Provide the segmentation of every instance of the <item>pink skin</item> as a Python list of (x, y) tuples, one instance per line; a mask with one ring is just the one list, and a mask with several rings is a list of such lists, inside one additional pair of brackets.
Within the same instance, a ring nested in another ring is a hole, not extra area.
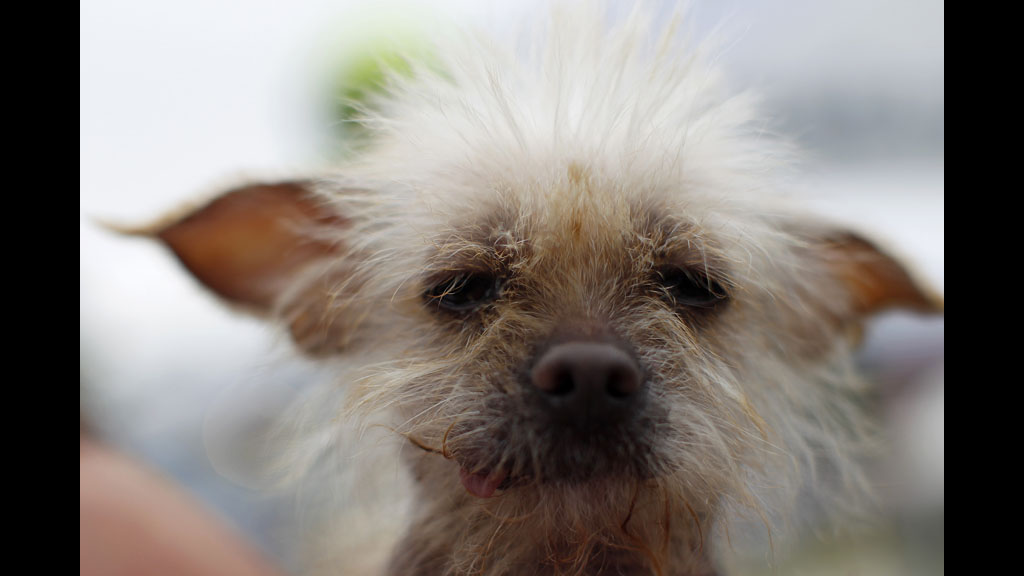
[(282, 576), (275, 569), (216, 515), (207, 510), (173, 483), (124, 456), (82, 435), (80, 439), (80, 576), (217, 576), (228, 574), (235, 576)]
[(507, 476), (507, 472), (501, 472), (471, 473), (465, 468), (460, 468), (459, 473), (460, 481), (467, 491), (472, 495), (479, 498), (490, 498)]

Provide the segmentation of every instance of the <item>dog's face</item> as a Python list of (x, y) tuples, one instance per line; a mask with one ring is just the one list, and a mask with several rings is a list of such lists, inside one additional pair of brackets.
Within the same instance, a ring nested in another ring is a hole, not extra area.
[[(354, 413), (380, 419), (404, 439), (413, 474), (421, 486), (421, 509), (395, 568), (480, 569), (483, 556), (498, 571), (531, 562), (581, 567), (595, 562), (700, 568), (703, 533), (729, 503), (760, 507), (759, 487), (788, 485), (821, 458), (843, 475), (854, 459), (861, 419), (852, 396), (851, 351), (864, 318), (887, 307), (932, 310), (938, 306), (896, 261), (856, 234), (751, 199), (762, 187), (764, 146), (738, 136), (750, 112), (735, 102), (711, 105), (674, 71), (679, 62), (662, 62), (667, 80), (653, 85), (652, 96), (601, 84), (624, 79), (604, 75), (600, 55), (587, 54), (578, 74), (592, 94), (566, 90), (546, 106), (520, 94), (535, 106), (520, 123), (483, 69), (447, 61), (444, 75), (414, 80), (395, 93), (378, 148), (334, 178), (243, 187), (153, 229), (199, 279), (226, 299), (282, 320), (302, 349), (314, 356), (343, 359), (340, 377)], [(581, 95), (602, 96), (601, 107), (577, 109), (575, 124), (561, 119)], [(656, 121), (623, 123), (620, 110), (648, 110)], [(649, 69), (623, 59), (624, 76), (648, 79)]]
[(617, 529), (649, 491), (683, 512), (686, 522), (710, 522), (724, 501), (749, 499), (754, 470), (768, 469), (776, 476), (812, 450), (834, 443), (837, 463), (844, 464), (860, 417), (843, 393), (854, 385), (845, 373), (858, 326), (866, 315), (893, 305), (925, 310), (935, 306), (897, 263), (856, 235), (788, 217), (761, 213), (669, 186), (635, 187), (572, 161), (543, 179), (490, 183), (491, 200), (430, 211), (431, 200), (388, 219), (370, 193), (334, 183), (291, 183), (238, 189), (159, 231), (192, 272), (229, 299), (280, 316), (306, 352), (346, 359), (342, 377), (360, 414), (385, 414), (388, 425), (407, 439), (413, 466), (428, 495), (450, 494), (509, 518), (558, 501), (560, 514), (545, 520), (553, 525), (590, 524), (589, 530)]

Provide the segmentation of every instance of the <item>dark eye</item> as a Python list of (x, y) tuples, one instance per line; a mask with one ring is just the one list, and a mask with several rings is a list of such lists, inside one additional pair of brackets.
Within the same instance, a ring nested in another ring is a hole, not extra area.
[(425, 295), (428, 301), (443, 309), (456, 312), (470, 311), (483, 305), (493, 300), (498, 296), (501, 286), (501, 279), (485, 273), (462, 273), (446, 279), (429, 290)]
[(666, 267), (657, 270), (658, 279), (665, 291), (677, 305), (696, 308), (711, 308), (728, 298), (726, 292), (718, 282), (701, 273), (677, 267)]

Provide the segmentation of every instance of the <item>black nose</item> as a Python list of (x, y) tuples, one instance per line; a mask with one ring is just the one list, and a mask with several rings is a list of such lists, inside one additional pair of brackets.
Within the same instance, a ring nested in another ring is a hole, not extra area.
[(551, 347), (541, 357), (532, 370), (531, 377), (533, 385), (542, 392), (543, 402), (557, 420), (583, 428), (587, 428), (615, 423), (622, 420), (632, 412), (640, 397), (643, 380), (639, 367), (630, 355), (616, 345), (594, 342), (568, 342)]

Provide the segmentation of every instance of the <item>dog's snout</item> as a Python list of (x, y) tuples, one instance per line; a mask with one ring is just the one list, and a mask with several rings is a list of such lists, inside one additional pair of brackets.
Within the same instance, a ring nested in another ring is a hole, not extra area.
[(622, 420), (630, 414), (641, 395), (643, 386), (642, 372), (634, 359), (622, 349), (612, 344), (593, 342), (568, 342), (551, 347), (541, 357), (532, 370), (531, 377), (533, 386), (542, 392), (543, 402), (558, 420), (583, 427), (613, 423)]

